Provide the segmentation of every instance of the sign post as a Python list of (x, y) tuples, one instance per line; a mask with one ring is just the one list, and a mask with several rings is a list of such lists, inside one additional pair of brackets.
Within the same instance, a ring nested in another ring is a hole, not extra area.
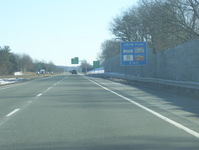
[(147, 65), (147, 47), (146, 49), (147, 45), (146, 42), (121, 42), (120, 45), (120, 62), (122, 66), (125, 66), (125, 74), (127, 77), (127, 66), (142, 66)]

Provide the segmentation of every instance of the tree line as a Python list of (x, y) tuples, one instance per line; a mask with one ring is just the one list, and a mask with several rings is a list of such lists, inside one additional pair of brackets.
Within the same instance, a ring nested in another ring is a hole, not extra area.
[(0, 75), (9, 75), (19, 71), (22, 72), (37, 72), (41, 69), (45, 69), (47, 73), (48, 72), (62, 72), (63, 70), (54, 65), (53, 62), (45, 63), (47, 62), (42, 62), (37, 60), (33, 60), (29, 55), (25, 54), (16, 54), (12, 53), (10, 47), (8, 46), (1, 47), (0, 45)]
[(136, 6), (132, 6), (124, 11), (119, 15), (112, 19), (109, 29), (114, 38), (109, 40), (104, 41), (101, 45), (101, 51), (99, 55), (99, 59), (105, 60), (119, 53), (120, 49), (119, 43), (122, 41), (123, 42), (146, 41), (148, 46), (149, 47), (153, 48), (154, 52), (160, 52), (184, 42), (189, 40), (194, 39), (199, 37), (199, 0), (140, 0)]

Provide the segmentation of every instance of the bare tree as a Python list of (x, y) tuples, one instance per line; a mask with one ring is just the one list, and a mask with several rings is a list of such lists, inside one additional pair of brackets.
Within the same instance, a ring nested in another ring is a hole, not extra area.
[(123, 41), (147, 41), (149, 46), (153, 47), (155, 51), (161, 51), (168, 48), (172, 47), (178, 44), (191, 39), (199, 37), (199, 9), (198, 0), (141, 0), (136, 8), (133, 6), (119, 16), (113, 19), (110, 26), (110, 30), (115, 37), (120, 39)]
[(177, 18), (173, 24), (174, 25), (183, 28), (184, 32), (186, 33), (185, 36), (188, 39), (196, 38), (199, 37), (199, 30), (198, 32), (199, 26), (199, 6), (197, 1), (195, 0), (168, 0), (168, 5), (172, 6), (173, 8), (172, 10), (174, 14)]
[(101, 45), (101, 53), (99, 54), (99, 58), (102, 63), (103, 61), (115, 56), (116, 55), (120, 52), (120, 41), (116, 40), (112, 39), (114, 40), (108, 40), (104, 41)]
[(25, 72), (29, 71), (27, 72), (31, 72), (35, 70), (33, 69), (34, 67), (32, 58), (28, 55), (26, 54), (19, 54), (15, 56), (17, 57), (16, 58), (18, 66), (19, 71)]
[(146, 36), (142, 33), (144, 32), (142, 27), (141, 21), (137, 13), (137, 8), (135, 7), (131, 7), (133, 8), (130, 8), (126, 11), (123, 12), (121, 16), (118, 16), (112, 20), (111, 24), (109, 29), (113, 35), (116, 35), (114, 36), (122, 41), (130, 42), (131, 41), (143, 41), (145, 37)]

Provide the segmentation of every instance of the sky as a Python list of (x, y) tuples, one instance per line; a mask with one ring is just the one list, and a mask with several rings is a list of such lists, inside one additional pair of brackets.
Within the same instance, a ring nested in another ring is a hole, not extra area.
[(52, 62), (56, 65), (67, 66), (73, 66), (71, 63), (71, 58), (78, 57), (80, 61), (86, 60), (88, 63), (92, 64), (96, 59), (101, 50), (101, 44), (106, 40), (114, 38), (114, 36), (110, 33), (109, 28), (110, 23), (113, 19), (131, 6), (136, 4), (137, 0), (0, 0), (0, 16), (1, 20), (0, 27), (0, 46), (10, 46), (11, 52), (18, 54), (26, 54), (35, 60), (48, 62)]

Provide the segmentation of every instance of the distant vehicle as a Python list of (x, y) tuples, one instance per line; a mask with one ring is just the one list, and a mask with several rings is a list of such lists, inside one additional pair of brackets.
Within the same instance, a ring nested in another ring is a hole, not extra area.
[(71, 73), (73, 74), (77, 74), (77, 71), (76, 70), (72, 70)]
[(46, 73), (45, 69), (40, 69), (40, 73), (39, 71), (40, 74), (45, 74)]

